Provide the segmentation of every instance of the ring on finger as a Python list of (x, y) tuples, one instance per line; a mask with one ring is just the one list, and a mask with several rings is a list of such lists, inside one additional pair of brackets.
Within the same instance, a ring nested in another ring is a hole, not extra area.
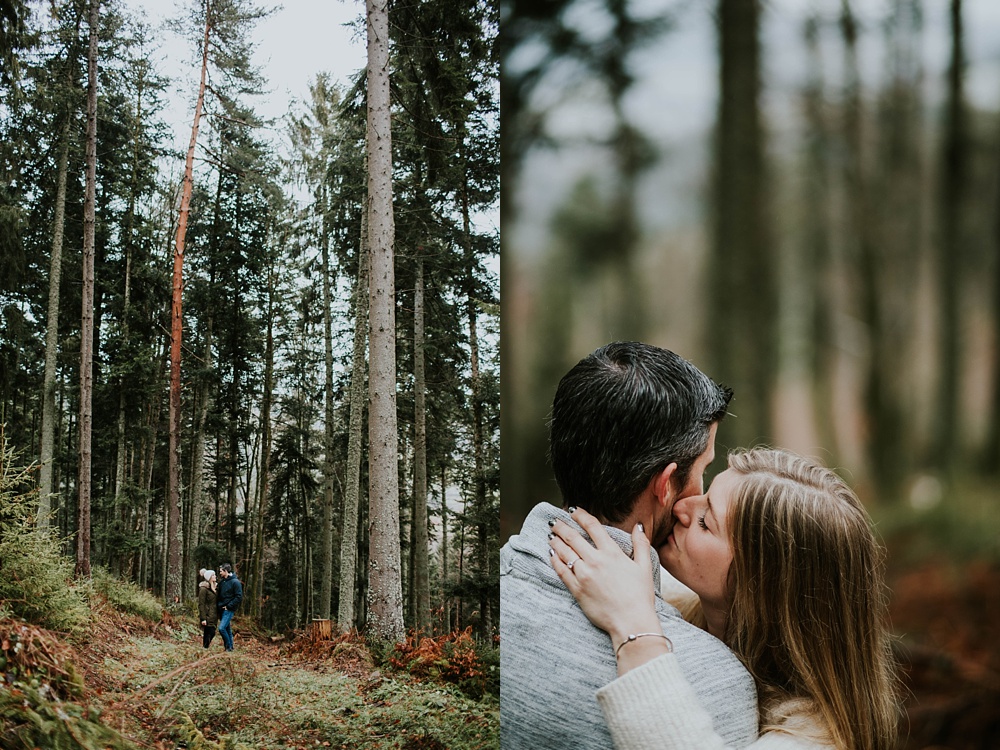
[(571, 562), (567, 563), (567, 567), (571, 570), (573, 570), (573, 568), (576, 562), (578, 562), (581, 558), (578, 557), (571, 561)]

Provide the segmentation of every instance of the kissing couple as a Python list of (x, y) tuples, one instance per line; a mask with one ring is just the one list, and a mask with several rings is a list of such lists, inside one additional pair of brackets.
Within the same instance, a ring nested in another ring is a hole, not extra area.
[(573, 367), (559, 382), (552, 406), (548, 451), (564, 507), (540, 503), (501, 550), (501, 748), (560, 750), (753, 748), (757, 750), (887, 750), (894, 747), (897, 721), (896, 681), (886, 622), (887, 592), (882, 573), (883, 550), (874, 536), (868, 514), (850, 487), (833, 471), (810, 459), (787, 451), (761, 448), (733, 451), (706, 491), (703, 478), (715, 458), (715, 437), (733, 394), (675, 353), (642, 343), (618, 342), (600, 348)]

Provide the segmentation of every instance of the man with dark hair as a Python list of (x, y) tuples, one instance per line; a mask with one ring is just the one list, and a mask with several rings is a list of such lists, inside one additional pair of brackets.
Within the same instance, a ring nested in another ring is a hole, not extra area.
[[(584, 508), (602, 520), (614, 540), (631, 556), (631, 531), (639, 522), (654, 547), (650, 559), (657, 591), (660, 587), (660, 568), (654, 549), (666, 540), (674, 524), (672, 511), (675, 500), (703, 492), (703, 474), (715, 455), (715, 434), (733, 393), (672, 352), (642, 343), (618, 342), (600, 348), (573, 367), (559, 383), (553, 403), (549, 440), (550, 458), (564, 505)], [(616, 677), (616, 659), (608, 636), (589, 622), (549, 563), (548, 531), (557, 518), (578, 528), (566, 511), (543, 502), (530, 511), (519, 534), (510, 538), (501, 551), (501, 747), (505, 750), (524, 748), (599, 750), (613, 746), (596, 700), (596, 691)], [(656, 606), (663, 633), (670, 638), (686, 675), (713, 718), (714, 728), (730, 746), (744, 747), (756, 739), (758, 724), (754, 682), (735, 656), (716, 638), (684, 621), (677, 609), (657, 596)]]
[(219, 615), (219, 624), (218, 631), (223, 640), (226, 651), (234, 651), (234, 641), (231, 626), (231, 622), (243, 599), (243, 589), (240, 581), (229, 563), (223, 563), (219, 568), (219, 575), (222, 579), (218, 586), (216, 603)]

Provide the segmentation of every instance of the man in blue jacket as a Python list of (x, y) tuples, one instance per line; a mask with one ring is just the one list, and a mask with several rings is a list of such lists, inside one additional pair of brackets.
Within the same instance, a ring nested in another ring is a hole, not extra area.
[(218, 587), (217, 596), (217, 606), (220, 621), (218, 631), (223, 640), (226, 651), (234, 651), (234, 644), (231, 623), (233, 617), (243, 598), (243, 589), (240, 581), (229, 563), (223, 563), (219, 568), (219, 574), (222, 579)]

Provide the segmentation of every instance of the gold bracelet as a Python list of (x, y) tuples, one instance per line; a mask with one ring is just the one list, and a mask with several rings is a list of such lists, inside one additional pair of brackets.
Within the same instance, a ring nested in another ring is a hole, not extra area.
[(647, 633), (629, 634), (627, 637), (617, 648), (615, 652), (616, 661), (623, 646), (638, 639), (639, 638), (647, 636), (653, 636), (662, 638), (667, 642), (669, 652), (673, 652), (673, 645), (671, 640), (667, 636), (662, 633), (646, 632)]

